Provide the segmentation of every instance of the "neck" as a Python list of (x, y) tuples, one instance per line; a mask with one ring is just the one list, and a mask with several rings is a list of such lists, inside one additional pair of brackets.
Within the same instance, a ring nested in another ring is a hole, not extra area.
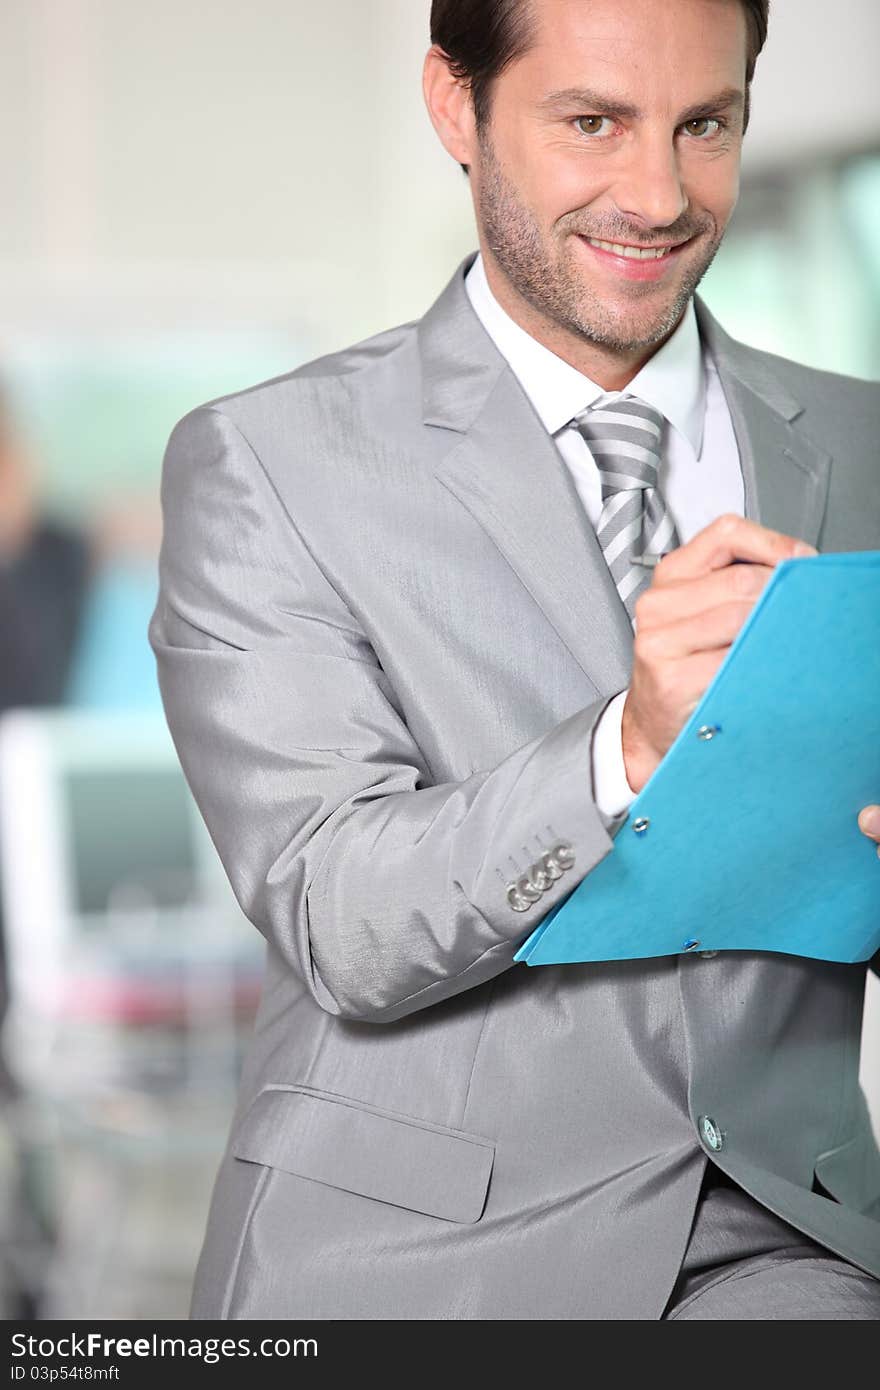
[(481, 247), (487, 281), (495, 298), (512, 320), (533, 338), (606, 391), (615, 391), (624, 389), (668, 338), (674, 328), (660, 341), (649, 346), (640, 345), (630, 349), (614, 349), (591, 340), (544, 316), (522, 297), (498, 266), (491, 254)]

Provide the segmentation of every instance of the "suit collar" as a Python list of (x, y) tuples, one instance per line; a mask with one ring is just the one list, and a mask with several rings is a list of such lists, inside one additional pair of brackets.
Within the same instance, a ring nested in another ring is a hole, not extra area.
[[(478, 254), (472, 251), (464, 258), (441, 293), (417, 325), (417, 331), (422, 368), (424, 423), (462, 431), (469, 427), (501, 372), (510, 368), (471, 306), (464, 281)], [(762, 354), (735, 340), (723, 329), (698, 294), (693, 299), (701, 336), (712, 353), (722, 380), (734, 379), (786, 421), (795, 420), (805, 407), (767, 367)]]
[(772, 528), (816, 544), (825, 512), (832, 456), (793, 423), (804, 413), (805, 404), (790, 391), (774, 370), (768, 355), (742, 344), (727, 334), (698, 295), (694, 297), (699, 328), (714, 360), (731, 415), (743, 472), (746, 516)]
[[(523, 388), (471, 306), (463, 280), (477, 253), (472, 253), (461, 262), (444, 290), (416, 327), (421, 365), (424, 424), (454, 432), (451, 446), (434, 469), (439, 482), (456, 496), (494, 541), (600, 693), (613, 693), (629, 683), (632, 661), (632, 626), (565, 464)], [(790, 426), (804, 408), (767, 365), (765, 356), (729, 337), (697, 295), (695, 305), (699, 326), (715, 362), (731, 414), (743, 468), (746, 516), (771, 527), (816, 543), (825, 505), (831, 457)]]
[(500, 375), (510, 369), (472, 308), (464, 284), (464, 277), (478, 253), (472, 252), (462, 261), (441, 294), (418, 323), (417, 335), (422, 372), (423, 423), (460, 431), (467, 430), (479, 413)]
[(792, 421), (803, 412), (804, 406), (768, 368), (762, 354), (731, 337), (714, 317), (698, 293), (693, 299), (701, 337), (708, 347), (717, 367), (722, 381), (733, 379), (752, 392), (774, 412), (787, 421)]

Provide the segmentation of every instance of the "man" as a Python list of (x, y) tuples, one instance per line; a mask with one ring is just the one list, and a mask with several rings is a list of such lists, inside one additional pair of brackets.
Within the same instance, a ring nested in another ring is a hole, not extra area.
[(880, 501), (874, 481), (877, 395), (869, 384), (807, 369), (733, 342), (693, 296), (734, 208), (750, 76), (767, 27), (764, 0), (435, 0), (423, 92), (437, 135), (471, 180), (480, 243), (423, 318), (191, 413), (175, 428), (165, 460), (161, 591), (150, 629), (168, 720), (189, 780), (244, 911), (267, 938), (267, 983), (194, 1285), (193, 1317), (514, 1319), (873, 1318), (880, 1310), (880, 1166), (856, 1072), (866, 967), (740, 952), (530, 969), (511, 966), (514, 953), (540, 920), (613, 850), (628, 808), (710, 681), (777, 562), (800, 552), (875, 548), (880, 542)]

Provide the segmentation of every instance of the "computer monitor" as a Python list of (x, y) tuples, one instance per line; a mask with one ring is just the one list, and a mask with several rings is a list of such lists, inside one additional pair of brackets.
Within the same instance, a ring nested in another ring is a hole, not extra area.
[(113, 1012), (130, 1019), (180, 1007), (180, 990), (206, 989), (230, 967), (252, 982), (263, 959), (260, 935), (240, 910), (182, 772), (162, 714), (47, 709), (10, 711), (0, 717), (0, 880), (11, 1001), (41, 1015)]

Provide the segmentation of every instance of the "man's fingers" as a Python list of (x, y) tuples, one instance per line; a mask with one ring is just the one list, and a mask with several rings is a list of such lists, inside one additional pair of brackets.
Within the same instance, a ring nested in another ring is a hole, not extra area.
[(643, 631), (648, 628), (686, 618), (727, 602), (738, 600), (754, 605), (773, 573), (772, 566), (744, 563), (716, 570), (695, 579), (670, 582), (662, 586), (654, 584), (643, 590), (636, 602), (635, 615), (637, 629)]
[[(631, 747), (662, 754), (693, 710), (723, 661), (779, 561), (801, 554), (818, 554), (812, 546), (730, 512), (720, 517), (685, 544), (665, 555), (654, 570), (651, 583), (636, 600), (633, 679), (626, 706)], [(635, 760), (650, 776), (650, 754), (642, 759), (636, 751)]]
[(873, 804), (863, 808), (859, 815), (858, 820), (859, 827), (866, 836), (878, 842), (878, 853), (880, 853), (880, 805)]
[(652, 585), (664, 585), (698, 577), (729, 565), (736, 559), (773, 567), (781, 561), (800, 555), (814, 555), (818, 553), (813, 547), (795, 537), (773, 530), (734, 513), (727, 513), (717, 518), (689, 541), (666, 554), (654, 569)]
[(637, 620), (634, 647), (635, 658), (653, 668), (661, 662), (683, 659), (697, 653), (728, 648), (737, 635), (753, 606), (752, 600), (731, 600), (683, 618), (654, 627), (640, 628)]

